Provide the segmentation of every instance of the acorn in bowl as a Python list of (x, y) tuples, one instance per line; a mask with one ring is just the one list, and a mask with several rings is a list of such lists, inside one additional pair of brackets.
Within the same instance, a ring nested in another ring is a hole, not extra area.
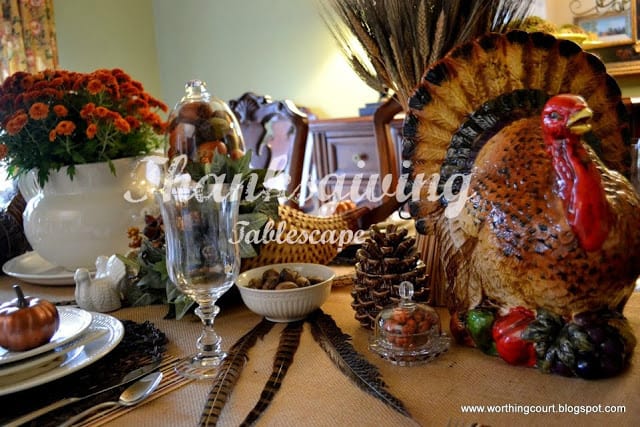
[(330, 294), (332, 281), (335, 275), (332, 269), (324, 265), (307, 263), (289, 263), (265, 266), (246, 271), (239, 276), (236, 283), (243, 301), (248, 308), (255, 313), (261, 315), (274, 322), (290, 322), (303, 319), (323, 304)]
[(0, 346), (12, 351), (26, 351), (47, 343), (58, 329), (60, 322), (58, 311), (52, 303), (46, 300), (34, 297), (25, 296), (19, 285), (13, 285), (17, 297), (0, 305)]

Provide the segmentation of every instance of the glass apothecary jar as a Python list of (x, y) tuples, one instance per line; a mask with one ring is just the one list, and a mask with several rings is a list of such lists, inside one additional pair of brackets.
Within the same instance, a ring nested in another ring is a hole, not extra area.
[(432, 307), (412, 301), (413, 291), (413, 285), (407, 281), (400, 283), (399, 293), (401, 300), (399, 304), (381, 310), (376, 319), (373, 334), (370, 338), (369, 348), (376, 353), (393, 364), (403, 366), (410, 366), (425, 363), (447, 351), (450, 345), (450, 338), (442, 332), (439, 314)]

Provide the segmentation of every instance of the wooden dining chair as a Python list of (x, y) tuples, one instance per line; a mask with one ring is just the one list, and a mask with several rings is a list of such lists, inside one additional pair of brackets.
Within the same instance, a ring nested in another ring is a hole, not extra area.
[[(267, 95), (258, 95), (252, 92), (247, 92), (238, 98), (229, 101), (229, 106), (236, 116), (242, 131), (246, 149), (252, 149), (251, 168), (269, 168), (283, 172), (279, 178), (271, 186), (279, 190), (284, 190), (287, 195), (293, 195), (302, 183), (305, 160), (305, 153), (309, 124), (307, 115), (303, 112), (290, 100), (273, 100)], [(287, 202), (290, 206), (298, 207), (297, 200), (293, 198)], [(291, 178), (287, 184), (287, 177)]]
[[(373, 115), (373, 122), (379, 161), (380, 177), (391, 176), (391, 181), (390, 188), (395, 190), (401, 173), (396, 139), (392, 136), (391, 127), (391, 123), (394, 119), (396, 115), (402, 112), (402, 107), (395, 97), (390, 97), (377, 108)], [(362, 217), (361, 224), (364, 227), (384, 221), (387, 217), (400, 208), (400, 204), (394, 196), (384, 196), (381, 203)]]

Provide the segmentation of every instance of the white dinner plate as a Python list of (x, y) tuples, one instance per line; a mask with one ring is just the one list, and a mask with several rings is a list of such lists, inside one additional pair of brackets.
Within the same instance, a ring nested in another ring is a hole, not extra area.
[(74, 285), (74, 272), (54, 265), (43, 259), (40, 255), (32, 251), (11, 259), (4, 264), (2, 268), (3, 272), (8, 275), (29, 283), (45, 285)]
[(119, 320), (112, 316), (100, 313), (92, 313), (93, 319), (88, 329), (89, 332), (94, 330), (103, 329), (107, 332), (97, 339), (85, 345), (82, 350), (74, 357), (67, 357), (61, 364), (38, 375), (6, 384), (0, 382), (0, 396), (20, 391), (44, 384), (63, 377), (79, 370), (95, 362), (105, 356), (119, 344), (124, 335), (124, 326)]
[(48, 343), (27, 351), (17, 352), (10, 351), (0, 346), (0, 366), (7, 363), (11, 363), (38, 355), (62, 345), (76, 338), (89, 327), (92, 321), (92, 313), (79, 308), (62, 306), (57, 308), (59, 314), (60, 322), (58, 329)]
[(106, 330), (101, 329), (99, 330), (87, 330), (76, 339), (45, 353), (12, 363), (8, 363), (0, 366), (0, 381), (3, 381), (3, 377), (16, 374), (27, 370), (27, 376), (32, 376), (36, 374), (36, 370), (41, 372), (43, 367), (55, 359), (59, 359), (58, 364), (62, 362), (63, 356), (83, 349), (83, 346), (95, 340), (99, 339), (102, 335), (106, 334)]

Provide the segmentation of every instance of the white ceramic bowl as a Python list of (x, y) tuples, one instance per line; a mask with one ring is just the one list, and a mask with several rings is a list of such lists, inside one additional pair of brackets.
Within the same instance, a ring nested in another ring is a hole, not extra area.
[[(290, 322), (303, 319), (309, 314), (321, 306), (331, 293), (331, 284), (335, 274), (331, 268), (323, 265), (307, 263), (288, 263), (286, 264), (274, 264), (249, 270), (239, 275), (236, 283), (243, 301), (248, 308), (255, 313), (261, 315), (274, 322)], [(249, 288), (247, 286), (252, 278), (260, 278), (265, 270), (272, 269), (280, 271), (284, 268), (288, 268), (296, 271), (306, 277), (314, 277), (323, 278), (322, 282), (309, 286), (300, 288), (283, 290), (268, 290)]]

